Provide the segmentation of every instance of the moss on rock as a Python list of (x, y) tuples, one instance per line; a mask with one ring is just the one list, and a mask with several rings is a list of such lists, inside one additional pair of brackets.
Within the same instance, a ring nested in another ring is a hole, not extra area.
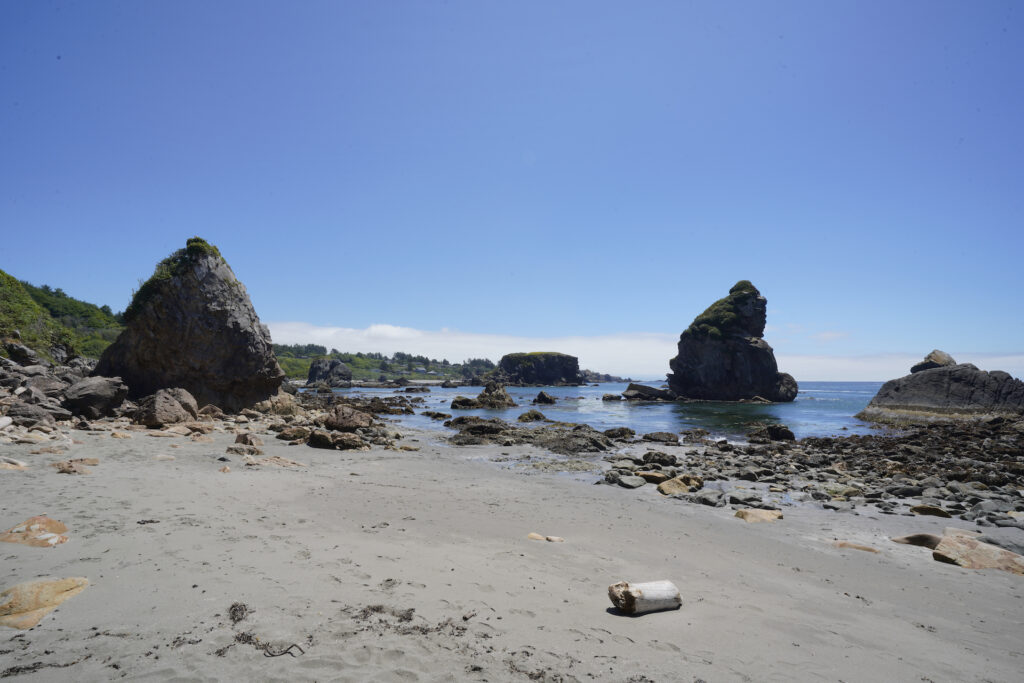
[(125, 321), (129, 322), (136, 317), (146, 303), (159, 293), (166, 281), (184, 274), (202, 257), (211, 256), (224, 260), (218, 248), (197, 236), (187, 240), (185, 248), (176, 251), (158, 263), (149, 279), (143, 283), (133, 294), (132, 299), (123, 315)]

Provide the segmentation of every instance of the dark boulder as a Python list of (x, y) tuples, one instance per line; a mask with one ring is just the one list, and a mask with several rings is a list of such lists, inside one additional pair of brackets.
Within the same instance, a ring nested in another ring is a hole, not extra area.
[(983, 418), (995, 415), (1018, 416), (1024, 413), (1024, 383), (1003, 371), (983, 371), (970, 364), (939, 365), (912, 373), (885, 383), (857, 418), (877, 422)]
[(549, 394), (541, 390), (537, 395), (532, 402), (533, 404), (544, 405), (550, 405), (556, 403), (556, 399)]
[(351, 386), (352, 372), (348, 366), (338, 359), (320, 358), (312, 362), (309, 371), (306, 386), (311, 386), (323, 383), (331, 387), (345, 388)]
[(761, 396), (773, 401), (793, 401), (797, 394), (797, 383), (789, 374), (779, 372), (772, 348), (762, 338), (766, 322), (766, 300), (750, 282), (743, 280), (732, 287), (728, 296), (716, 302), (695, 319), (680, 337), (677, 356), (670, 361), (669, 388), (679, 396), (692, 399), (735, 401)]
[(131, 398), (145, 396), (163, 388), (182, 387), (203, 403), (212, 403), (230, 411), (236, 411), (276, 395), (284, 377), (273, 353), (269, 331), (259, 321), (247, 293), (217, 249), (200, 238), (191, 238), (185, 247), (158, 264), (153, 276), (139, 288), (125, 312), (127, 326), (114, 343), (104, 351), (93, 374), (101, 376), (120, 376), (128, 386)]
[(31, 348), (12, 340), (5, 340), (3, 343), (4, 348), (11, 359), (20, 365), (25, 366), (47, 364)]
[(773, 441), (795, 441), (795, 435), (786, 425), (780, 424), (765, 424), (759, 426), (747, 434), (748, 440), (752, 443), (767, 443)]
[(495, 372), (495, 378), (506, 384), (515, 385), (553, 386), (558, 385), (579, 385), (587, 383), (579, 369), (578, 358), (567, 354), (552, 352), (510, 353), (502, 357)]
[(64, 395), (64, 405), (73, 413), (89, 419), (95, 419), (113, 415), (115, 410), (121, 405), (128, 394), (128, 387), (120, 378), (98, 377), (89, 377), (78, 382), (68, 388)]
[(502, 384), (493, 381), (488, 383), (484, 389), (475, 399), (458, 396), (451, 402), (451, 409), (502, 409), (517, 406)]
[(39, 424), (53, 424), (55, 420), (52, 414), (42, 406), (32, 404), (22, 401), (18, 401), (9, 407), (6, 416), (12, 419), (14, 424), (25, 427), (29, 427)]
[(517, 420), (524, 423), (528, 422), (545, 421), (547, 418), (539, 411), (534, 408), (518, 416)]
[(372, 416), (346, 405), (340, 405), (335, 407), (333, 412), (328, 415), (323, 421), (323, 426), (331, 430), (347, 432), (353, 432), (358, 429), (372, 426), (373, 422)]
[(622, 397), (628, 400), (663, 401), (672, 401), (677, 398), (676, 394), (670, 390), (656, 388), (645, 385), (634, 383), (630, 383), (627, 388), (622, 394)]
[(180, 388), (160, 389), (153, 394), (145, 397), (138, 401), (138, 405), (133, 418), (135, 423), (140, 424), (153, 428), (159, 428), (169, 424), (191, 421), (198, 418), (198, 407), (195, 399), (187, 390)]

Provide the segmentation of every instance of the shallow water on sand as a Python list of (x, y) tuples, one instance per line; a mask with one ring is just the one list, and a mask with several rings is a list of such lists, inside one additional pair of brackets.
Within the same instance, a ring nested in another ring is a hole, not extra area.
[[(750, 423), (781, 423), (790, 427), (798, 439), (809, 436), (835, 436), (870, 433), (870, 426), (852, 417), (864, 408), (880, 387), (882, 382), (805, 382), (800, 384), (798, 396), (794, 402), (762, 405), (713, 402), (681, 403), (602, 401), (603, 394), (619, 394), (627, 388), (627, 384), (611, 383), (579, 387), (507, 387), (508, 392), (519, 405), (514, 408), (499, 410), (451, 410), (450, 405), (453, 398), (460, 395), (471, 397), (478, 395), (482, 387), (462, 387), (448, 390), (432, 385), (430, 393), (404, 394), (403, 390), (383, 389), (342, 389), (335, 392), (344, 395), (405, 395), (411, 398), (422, 397), (425, 402), (415, 405), (417, 415), (397, 416), (399, 423), (418, 428), (443, 429), (440, 422), (417, 414), (427, 410), (449, 413), (454, 416), (469, 415), (500, 418), (513, 423), (522, 412), (535, 407), (551, 420), (588, 424), (600, 430), (626, 425), (640, 433), (656, 431), (680, 432), (687, 429), (702, 428), (717, 436), (740, 440), (750, 430)], [(557, 399), (554, 405), (532, 406), (531, 402), (541, 389)], [(650, 382), (649, 386), (661, 386), (659, 382)]]

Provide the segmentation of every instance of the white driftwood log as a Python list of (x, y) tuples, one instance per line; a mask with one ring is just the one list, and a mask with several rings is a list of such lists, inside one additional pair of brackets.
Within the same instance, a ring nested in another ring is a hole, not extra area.
[(664, 580), (650, 582), (631, 584), (627, 582), (619, 582), (608, 587), (609, 596), (613, 604), (625, 614), (636, 615), (657, 611), (673, 609), (678, 609), (682, 602), (679, 590), (671, 581)]

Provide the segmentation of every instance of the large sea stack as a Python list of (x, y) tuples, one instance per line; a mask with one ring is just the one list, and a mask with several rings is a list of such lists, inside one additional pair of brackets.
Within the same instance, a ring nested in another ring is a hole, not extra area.
[(187, 245), (159, 263), (152, 277), (139, 288), (125, 312), (126, 328), (112, 345), (105, 350), (93, 374), (122, 378), (135, 398), (145, 396), (164, 388), (182, 387), (195, 397), (199, 405), (212, 404), (229, 411), (240, 410), (277, 394), (284, 376), (273, 352), (269, 331), (258, 319), (244, 286), (238, 280), (216, 247), (197, 237), (187, 241)]
[(958, 364), (947, 354), (935, 349), (923, 361), (911, 367), (911, 374), (886, 382), (857, 418), (877, 422), (911, 422), (950, 419), (974, 419), (1002, 416), (1018, 417), (1024, 413), (1024, 383), (1003, 371), (983, 371), (971, 364)]
[(511, 385), (553, 386), (558, 385), (579, 385), (587, 383), (579, 368), (578, 358), (567, 354), (555, 352), (508, 353), (502, 357), (495, 372), (495, 377), (501, 382)]
[(749, 281), (743, 280), (731, 288), (728, 296), (717, 301), (695, 319), (681, 335), (678, 345), (678, 355), (669, 362), (673, 372), (668, 375), (669, 388), (681, 398), (733, 401), (761, 398), (779, 402), (793, 401), (798, 391), (797, 382), (788, 374), (779, 372), (772, 348), (762, 338), (766, 322), (766, 300)]

